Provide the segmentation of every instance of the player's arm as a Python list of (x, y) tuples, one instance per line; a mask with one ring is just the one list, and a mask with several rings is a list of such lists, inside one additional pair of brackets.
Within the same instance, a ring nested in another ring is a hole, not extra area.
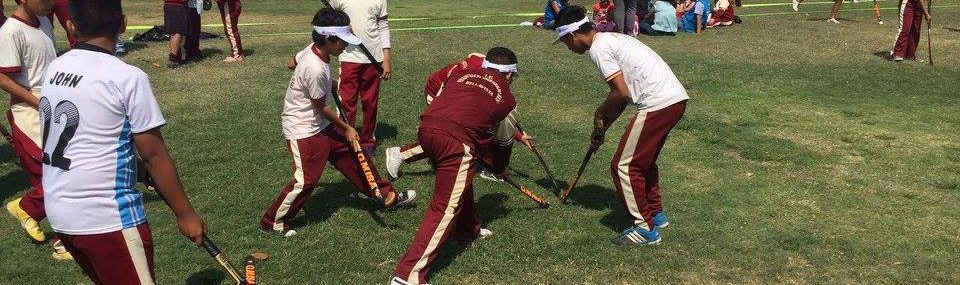
[(702, 15), (700, 14), (696, 14), (696, 34), (699, 35), (701, 34), (702, 30), (702, 21), (701, 23)]
[(0, 73), (0, 88), (12, 96), (29, 104), (34, 107), (37, 107), (39, 103), (39, 99), (35, 96), (28, 90), (19, 84), (15, 81), (6, 73)]
[(175, 165), (168, 151), (159, 128), (154, 128), (144, 132), (133, 134), (133, 139), (144, 165), (157, 186), (157, 191), (161, 194), (176, 217), (180, 233), (198, 245), (202, 244), (202, 239), (205, 228), (204, 223), (190, 202), (184, 190)]
[(295, 69), (297, 65), (296, 56), (292, 56), (294, 57), (291, 57), (287, 64), (287, 68), (291, 70), (293, 70)]
[(382, 63), (383, 73), (380, 77), (384, 80), (390, 80), (392, 76), (391, 51), (391, 40), (390, 31), (388, 23), (388, 14), (384, 14), (377, 19), (377, 26), (380, 32), (382, 52), (383, 54), (383, 61)]
[(604, 101), (597, 109), (594, 116), (594, 130), (591, 139), (591, 145), (597, 147), (603, 144), (605, 132), (610, 126), (622, 113), (627, 105), (630, 101), (629, 94), (629, 90), (625, 82), (622, 72), (619, 72), (611, 76), (607, 81), (610, 91), (607, 97)]
[(349, 141), (359, 141), (359, 136), (357, 131), (349, 124), (342, 120), (342, 119), (333, 108), (325, 105), (324, 99), (312, 99), (311, 102), (313, 102), (314, 106), (320, 110), (323, 116), (333, 124), (336, 128), (340, 129), (343, 133), (345, 138)]

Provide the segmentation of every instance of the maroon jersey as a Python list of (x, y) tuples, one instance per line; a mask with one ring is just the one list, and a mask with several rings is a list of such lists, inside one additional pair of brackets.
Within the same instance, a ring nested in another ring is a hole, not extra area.
[[(498, 73), (484, 69), (466, 69), (451, 74), (450, 78), (444, 83), (442, 89), (436, 98), (425, 110), (421, 117), (420, 128), (441, 130), (453, 136), (477, 150), (484, 161), (494, 173), (502, 172), (509, 160), (509, 156), (497, 155), (501, 152), (502, 144), (494, 143), (495, 135), (495, 127), (499, 126), (516, 107), (516, 101), (510, 89), (509, 83)], [(507, 132), (507, 141), (512, 133)]]
[(187, 0), (164, 0), (164, 4), (168, 5), (172, 5), (187, 6)]
[(471, 53), (467, 58), (460, 62), (448, 65), (434, 72), (428, 77), (424, 92), (427, 98), (428, 104), (435, 98), (443, 85), (453, 74), (463, 70), (473, 69), (474, 70), (482, 69), (482, 64), (485, 57), (484, 55), (476, 53)]

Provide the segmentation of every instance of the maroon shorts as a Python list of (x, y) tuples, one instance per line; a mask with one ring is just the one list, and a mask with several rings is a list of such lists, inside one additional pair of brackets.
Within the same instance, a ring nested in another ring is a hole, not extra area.
[(164, 4), (164, 27), (168, 33), (172, 34), (193, 35), (198, 35), (200, 31), (200, 27), (194, 24), (194, 18), (198, 18), (199, 16), (195, 10), (184, 5), (168, 4)]
[(148, 224), (144, 223), (136, 227), (108, 233), (88, 235), (71, 235), (58, 233), (64, 245), (84, 272), (95, 284), (115, 285), (155, 284), (152, 234)]

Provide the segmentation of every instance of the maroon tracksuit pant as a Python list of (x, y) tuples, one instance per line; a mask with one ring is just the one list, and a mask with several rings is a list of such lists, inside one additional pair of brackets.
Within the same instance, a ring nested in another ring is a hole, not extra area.
[(66, 36), (67, 35), (70, 47), (74, 47), (77, 43), (75, 36), (66, 31), (66, 22), (70, 19), (68, 9), (68, 0), (56, 0), (53, 7), (51, 11), (47, 17), (51, 22), (51, 27), (54, 16), (56, 16), (57, 20), (62, 28), (64, 28)]
[(915, 59), (917, 50), (921, 37), (921, 33), (924, 17), (922, 8), (919, 1), (907, 0), (902, 0), (900, 10), (900, 29), (896, 38), (895, 44), (892, 50), (892, 56), (908, 59)]
[(242, 4), (240, 0), (218, 0), (217, 3), (224, 29), (224, 33), (226, 36), (231, 48), (231, 56), (236, 57), (240, 57), (244, 55), (238, 27), (238, 19), (242, 10)]
[(83, 271), (95, 284), (114, 285), (155, 285), (154, 258), (154, 248), (151, 230), (147, 222), (138, 226), (108, 233), (88, 235), (79, 235), (59, 234), (62, 239), (63, 244)]
[(652, 216), (662, 210), (662, 206), (658, 172), (656, 161), (664, 144), (668, 134), (681, 118), (686, 108), (686, 100), (662, 109), (650, 112), (639, 112), (629, 122), (611, 162), (611, 173), (614, 185), (627, 211), (628, 216), (632, 219), (636, 225), (645, 225), (652, 229)]
[[(289, 230), (289, 223), (305, 204), (318, 183), (325, 166), (328, 161), (352, 183), (356, 188), (369, 197), (373, 197), (372, 189), (367, 185), (362, 172), (346, 139), (331, 125), (319, 133), (307, 138), (295, 140), (288, 140), (288, 147), (293, 157), (292, 167), (294, 174), (294, 179), (287, 184), (265, 212), (260, 222), (262, 227), (275, 230)], [(392, 184), (380, 177), (368, 156), (367, 161), (370, 165), (372, 173), (384, 197), (394, 191)]]
[(481, 223), (474, 204), (473, 189), (474, 166), (477, 157), (475, 147), (463, 143), (443, 131), (431, 129), (419, 129), (418, 138), (426, 155), (430, 157), (436, 171), (435, 186), (432, 201), (426, 210), (421, 223), (410, 246), (399, 260), (394, 275), (410, 283), (417, 284), (426, 283), (430, 267), (448, 237), (452, 236), (455, 240), (468, 241), (475, 239), (479, 234)]
[(346, 62), (340, 62), (339, 85), (339, 92), (340, 98), (346, 113), (346, 118), (351, 125), (356, 126), (357, 107), (359, 99), (363, 114), (363, 118), (362, 127), (360, 131), (360, 142), (363, 147), (367, 148), (376, 147), (376, 142), (375, 133), (377, 122), (377, 113), (379, 92), (381, 80), (380, 75), (373, 64), (365, 64)]
[(7, 116), (11, 131), (11, 147), (19, 159), (21, 167), (27, 176), (27, 181), (33, 188), (25, 193), (19, 204), (21, 208), (37, 222), (42, 221), (46, 216), (44, 206), (42, 179), (42, 152), (38, 145), (26, 134), (21, 129), (14, 118), (12, 111), (8, 110)]

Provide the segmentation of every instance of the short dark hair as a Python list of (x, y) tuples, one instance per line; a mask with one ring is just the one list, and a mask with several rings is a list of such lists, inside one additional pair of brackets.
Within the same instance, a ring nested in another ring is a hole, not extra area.
[[(586, 17), (586, 10), (581, 6), (577, 5), (573, 5), (565, 8), (560, 11), (555, 22), (555, 27), (559, 28), (558, 27), (578, 22)], [(583, 24), (574, 32), (584, 34), (589, 33), (589, 32), (595, 28), (591, 20)]]
[(68, 11), (71, 20), (74, 24), (76, 28), (77, 36), (82, 38), (103, 37), (110, 37), (114, 38), (119, 35), (124, 26), (123, 17), (124, 17), (120, 0), (69, 0)]
[(515, 53), (509, 49), (504, 47), (495, 47), (488, 50), (484, 58), (491, 63), (504, 65), (517, 64), (518, 62), (517, 57)]
[[(311, 22), (313, 26), (321, 27), (350, 26), (350, 20), (346, 13), (342, 11), (327, 7), (321, 9), (316, 13)], [(334, 36), (321, 35), (314, 31), (312, 33), (313, 42), (318, 45), (323, 45), (338, 38)]]

